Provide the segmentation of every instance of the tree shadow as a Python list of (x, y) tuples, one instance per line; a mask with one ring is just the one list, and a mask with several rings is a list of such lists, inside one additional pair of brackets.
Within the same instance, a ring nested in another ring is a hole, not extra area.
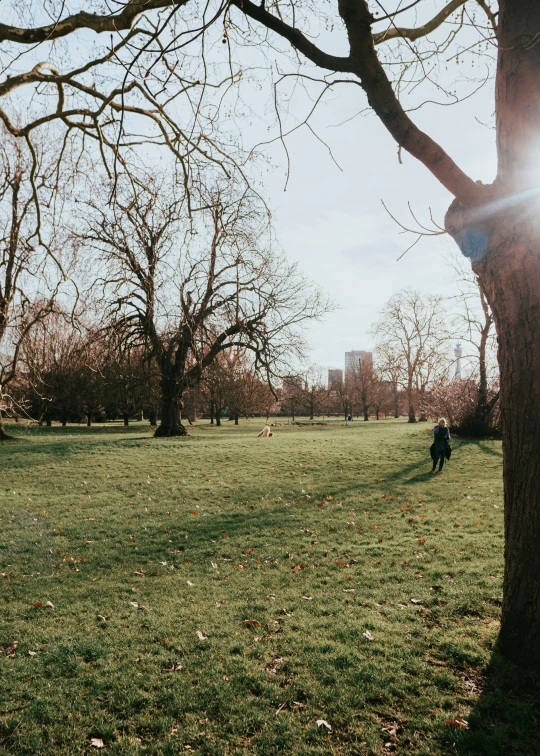
[(495, 650), (488, 666), (477, 683), (482, 691), (468, 718), (469, 729), (459, 729), (447, 724), (440, 732), (441, 753), (455, 754), (459, 756), (538, 756), (540, 752), (540, 676), (517, 667), (503, 658), (499, 653)]

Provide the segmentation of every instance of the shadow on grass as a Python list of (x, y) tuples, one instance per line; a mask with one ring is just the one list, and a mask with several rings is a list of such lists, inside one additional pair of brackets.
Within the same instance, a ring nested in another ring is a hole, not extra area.
[(540, 752), (540, 677), (527, 672), (506, 661), (495, 651), (479, 685), (482, 689), (479, 699), (468, 717), (469, 729), (458, 730), (446, 725), (440, 736), (441, 753), (457, 754), (459, 756), (538, 756)]

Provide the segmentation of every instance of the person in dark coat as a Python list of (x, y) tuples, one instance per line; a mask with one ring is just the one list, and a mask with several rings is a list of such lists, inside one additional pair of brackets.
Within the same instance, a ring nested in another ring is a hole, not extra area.
[(434, 427), (434, 442), (430, 450), (433, 462), (432, 472), (435, 472), (437, 463), (439, 461), (439, 473), (443, 468), (447, 451), (449, 447), (450, 435), (445, 419), (442, 417)]

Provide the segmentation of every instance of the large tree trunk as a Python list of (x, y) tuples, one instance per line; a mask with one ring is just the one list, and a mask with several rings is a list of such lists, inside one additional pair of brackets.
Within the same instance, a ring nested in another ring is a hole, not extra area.
[(369, 421), (369, 405), (364, 404), (363, 407), (363, 420), (365, 421)]
[(129, 415), (128, 413), (124, 413), (123, 416), (123, 423), (125, 427), (128, 427), (129, 425)]
[(540, 121), (540, 47), (537, 36), (540, 26), (540, 2), (536, 0), (499, 0), (499, 46), (496, 87), (498, 174), (492, 189), (496, 201), (481, 208), (464, 208), (455, 200), (447, 215), (446, 226), (466, 256), (471, 258), (493, 313), (499, 341), (500, 398), (503, 438), (505, 514), (505, 565), (502, 612), (499, 647), (504, 656), (530, 670), (540, 670), (540, 462), (538, 424), (540, 413), (540, 220), (538, 209), (538, 125)]
[(495, 318), (499, 344), (498, 352), (501, 386), (501, 409), (503, 436), (505, 515), (505, 567), (500, 649), (510, 659), (531, 669), (540, 668), (540, 438), (538, 432), (540, 409), (540, 225), (538, 217), (515, 216), (498, 222), (491, 235), (489, 254), (474, 267), (479, 273)]
[(181, 412), (183, 408), (181, 382), (175, 377), (163, 376), (161, 380), (162, 404), (161, 422), (154, 435), (156, 437), (167, 437), (186, 436), (187, 432), (181, 421)]
[(149, 420), (151, 427), (156, 427), (157, 425), (157, 411), (153, 408), (152, 407), (149, 411)]

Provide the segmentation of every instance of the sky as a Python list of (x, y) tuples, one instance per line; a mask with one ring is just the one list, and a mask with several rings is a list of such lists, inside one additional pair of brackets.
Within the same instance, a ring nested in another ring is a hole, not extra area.
[[(344, 351), (373, 348), (373, 340), (368, 330), (385, 302), (400, 289), (411, 287), (423, 293), (440, 296), (443, 303), (456, 293), (455, 275), (447, 261), (458, 252), (455, 243), (447, 235), (424, 238), (402, 258), (398, 259), (416, 237), (404, 234), (380, 203), (382, 199), (392, 214), (405, 225), (416, 227), (408, 209), (409, 202), (417, 218), (429, 226), (430, 212), (441, 226), (452, 197), (420, 163), (403, 151), (401, 166), (398, 161), (396, 145), (374, 114), (359, 117), (343, 125), (333, 127), (351, 112), (350, 88), (344, 88), (319, 117), (317, 133), (327, 141), (341, 170), (336, 167), (325, 148), (306, 129), (296, 133), (288, 142), (292, 173), (285, 192), (285, 162), (282, 148), (275, 144), (270, 152), (278, 168), (264, 177), (277, 236), (285, 251), (315, 283), (327, 291), (339, 308), (314, 327), (309, 334), (311, 362), (326, 367), (343, 367)], [(427, 106), (413, 115), (415, 122), (441, 144), (466, 172), (476, 180), (492, 181), (495, 173), (495, 143), (493, 130), (484, 123), (491, 121), (494, 108), (492, 87), (488, 85), (473, 98), (452, 107)]]

